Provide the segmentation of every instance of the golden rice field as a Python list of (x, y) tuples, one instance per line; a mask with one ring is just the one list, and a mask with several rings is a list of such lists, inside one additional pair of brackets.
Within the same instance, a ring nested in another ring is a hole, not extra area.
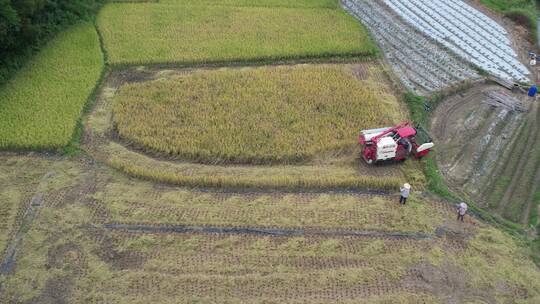
[[(235, 6), (238, 2), (247, 5), (248, 1), (227, 1), (225, 6), (216, 6), (214, 0), (200, 3), (193, 1), (170, 1), (162, 3), (111, 3), (104, 6), (99, 15), (97, 21), (99, 30), (102, 35), (109, 62), (114, 65), (169, 63), (192, 64), (200, 64), (221, 62), (270, 61), (281, 59), (336, 57), (372, 57), (378, 54), (377, 48), (362, 25), (336, 5), (334, 9), (320, 8), (324, 3), (317, 4), (315, 8), (281, 7), (279, 3), (289, 5), (284, 1), (258, 1), (259, 7)], [(312, 6), (309, 1), (302, 1), (299, 6)]]
[(380, 83), (358, 79), (353, 73), (353, 65), (299, 65), (255, 68), (198, 70), (171, 79), (129, 84), (122, 87), (115, 99), (114, 120), (118, 133), (125, 141), (158, 154), (207, 163), (294, 163), (306, 161), (321, 153), (331, 153), (335, 155), (350, 152), (357, 143), (357, 135), (362, 129), (394, 124), (405, 117), (394, 96), (386, 92), (387, 88)]
[(338, 8), (338, 0), (297, 0), (293, 1), (287, 0), (160, 0), (160, 3), (165, 4), (199, 5), (207, 5), (230, 6), (266, 7), (281, 7), (304, 8)]

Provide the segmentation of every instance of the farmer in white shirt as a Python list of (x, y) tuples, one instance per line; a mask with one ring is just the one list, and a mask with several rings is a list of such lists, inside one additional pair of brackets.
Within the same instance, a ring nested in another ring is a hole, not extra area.
[(404, 187), (400, 187), (401, 196), (400, 199), (400, 204), (405, 204), (407, 199), (409, 196), (411, 187), (410, 184), (406, 183), (402, 186)]
[(466, 214), (468, 207), (468, 205), (464, 202), (463, 202), (458, 205), (458, 215), (457, 219), (459, 222), (459, 220), (463, 222), (464, 220), (464, 215)]

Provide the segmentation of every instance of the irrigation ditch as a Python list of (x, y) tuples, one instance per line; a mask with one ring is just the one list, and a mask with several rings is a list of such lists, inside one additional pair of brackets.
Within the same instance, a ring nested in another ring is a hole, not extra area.
[(401, 232), (358, 231), (352, 230), (343, 230), (329, 229), (325, 230), (305, 229), (279, 229), (275, 228), (239, 227), (214, 227), (208, 226), (156, 225), (117, 224), (112, 223), (102, 225), (104, 228), (114, 230), (121, 230), (129, 232), (158, 233), (194, 233), (217, 234), (251, 234), (265, 236), (287, 236), (291, 237), (298, 236), (349, 237), (388, 238), (409, 238), (419, 240), (428, 239), (432, 239), (434, 235), (422, 232), (413, 232), (409, 233)]

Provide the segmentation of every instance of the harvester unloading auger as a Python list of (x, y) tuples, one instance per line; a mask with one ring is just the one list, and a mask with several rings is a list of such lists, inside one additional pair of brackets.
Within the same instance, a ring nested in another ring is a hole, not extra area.
[(378, 162), (390, 160), (399, 161), (407, 159), (410, 155), (416, 158), (420, 158), (428, 154), (434, 146), (433, 142), (425, 130), (421, 128), (413, 128), (409, 122), (405, 122), (397, 126), (377, 129), (365, 130), (361, 131), (359, 138), (359, 142), (362, 147), (361, 155), (368, 164), (373, 164)]

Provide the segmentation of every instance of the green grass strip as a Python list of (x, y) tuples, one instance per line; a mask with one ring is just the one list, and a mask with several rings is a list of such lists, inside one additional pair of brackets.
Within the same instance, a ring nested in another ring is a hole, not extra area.
[(480, 2), (487, 7), (505, 15), (505, 16), (526, 27), (530, 30), (530, 39), (538, 46), (538, 38), (537, 34), (538, 30), (538, 12), (537, 5), (535, 0), (481, 0)]

